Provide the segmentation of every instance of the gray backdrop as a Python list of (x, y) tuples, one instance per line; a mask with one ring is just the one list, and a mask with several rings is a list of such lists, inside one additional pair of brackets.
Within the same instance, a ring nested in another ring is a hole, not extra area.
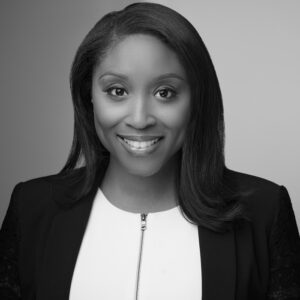
[[(300, 51), (300, 2), (296, 0), (283, 1), (277, 0), (261, 1), (185, 0), (183, 5), (181, 0), (155, 1), (173, 7), (189, 19), (200, 33), (210, 53), (216, 68), (224, 98), (226, 130), (226, 165), (235, 170), (263, 177), (286, 186), (291, 196), (298, 223), (300, 225), (300, 186), (298, 182), (300, 165), (299, 119), (300, 111), (300, 93), (299, 89)], [(1, 141), (0, 225), (5, 214), (12, 190), (15, 184), (21, 181), (58, 172), (66, 160), (71, 145), (73, 129), (73, 115), (68, 81), (69, 69), (77, 47), (87, 32), (103, 14), (114, 9), (119, 9), (134, 1), (118, 0), (90, 0), (84, 1), (76, 0), (34, 1), (0, 0), (0, 33), (1, 37), (0, 58), (1, 114), (0, 119)]]

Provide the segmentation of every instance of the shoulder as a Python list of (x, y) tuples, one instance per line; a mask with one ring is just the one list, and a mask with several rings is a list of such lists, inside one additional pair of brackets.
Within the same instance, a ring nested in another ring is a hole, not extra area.
[(12, 193), (12, 199), (18, 202), (20, 209), (28, 207), (32, 207), (48, 205), (53, 202), (53, 198), (56, 196), (58, 197), (67, 195), (67, 194), (72, 192), (78, 185), (78, 183), (82, 181), (85, 168), (78, 168), (80, 169), (71, 170), (63, 174), (53, 174), (41, 177), (34, 178), (18, 183), (15, 187)]
[(16, 188), (22, 191), (22, 193), (30, 193), (30, 195), (37, 193), (38, 194), (41, 192), (48, 191), (52, 188), (57, 186), (58, 187), (63, 187), (70, 188), (79, 180), (81, 180), (83, 175), (85, 171), (85, 168), (80, 168), (78, 169), (70, 170), (63, 174), (58, 173), (56, 174), (52, 174), (45, 176), (34, 178), (21, 182), (16, 185)]
[(239, 200), (244, 204), (251, 219), (257, 226), (270, 228), (279, 211), (283, 200), (286, 202), (291, 202), (287, 190), (284, 186), (274, 182), (265, 178), (228, 169), (226, 172), (226, 176), (229, 182), (234, 185), (235, 189), (239, 195)]
[(281, 185), (265, 178), (249, 174), (244, 173), (229, 169), (226, 169), (225, 175), (229, 182), (233, 184), (235, 188), (239, 191), (243, 191), (247, 194), (254, 196), (266, 196), (266, 195), (270, 196), (277, 193), (281, 186)]

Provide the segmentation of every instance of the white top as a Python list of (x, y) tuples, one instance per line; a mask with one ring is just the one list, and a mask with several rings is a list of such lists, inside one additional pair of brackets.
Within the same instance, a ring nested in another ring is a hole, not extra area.
[[(77, 260), (71, 284), (69, 300), (97, 300), (101, 299), (110, 300), (135, 300), (136, 281), (141, 239), (141, 214), (129, 212), (116, 207), (106, 198), (100, 188), (94, 200), (87, 226)], [(147, 228), (144, 232), (143, 249), (140, 268), (139, 295), (138, 300), (164, 300), (168, 299), (177, 300), (182, 299), (197, 300), (202, 299), (202, 284), (200, 250), (197, 226), (190, 223), (183, 217), (178, 206), (168, 210), (147, 214)]]

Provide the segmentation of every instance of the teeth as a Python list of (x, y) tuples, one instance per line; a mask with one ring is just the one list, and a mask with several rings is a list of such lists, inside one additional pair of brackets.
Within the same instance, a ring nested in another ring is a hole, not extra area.
[(159, 138), (149, 141), (141, 141), (143, 142), (138, 141), (134, 141), (123, 138), (124, 141), (133, 148), (138, 149), (144, 149), (149, 147), (158, 142)]

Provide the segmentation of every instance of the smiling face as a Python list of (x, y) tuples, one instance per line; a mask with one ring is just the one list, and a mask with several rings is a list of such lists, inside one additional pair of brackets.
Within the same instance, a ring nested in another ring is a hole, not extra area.
[(182, 146), (185, 136), (186, 129), (190, 114), (191, 94), (185, 71), (174, 52), (153, 35), (135, 34), (126, 37), (111, 48), (98, 66), (94, 69), (92, 84), (92, 98), (94, 113), (95, 128), (101, 142), (110, 153), (110, 164), (117, 168), (124, 168), (128, 173), (140, 176), (151, 176), (165, 168), (173, 167), (177, 158), (176, 154)]

